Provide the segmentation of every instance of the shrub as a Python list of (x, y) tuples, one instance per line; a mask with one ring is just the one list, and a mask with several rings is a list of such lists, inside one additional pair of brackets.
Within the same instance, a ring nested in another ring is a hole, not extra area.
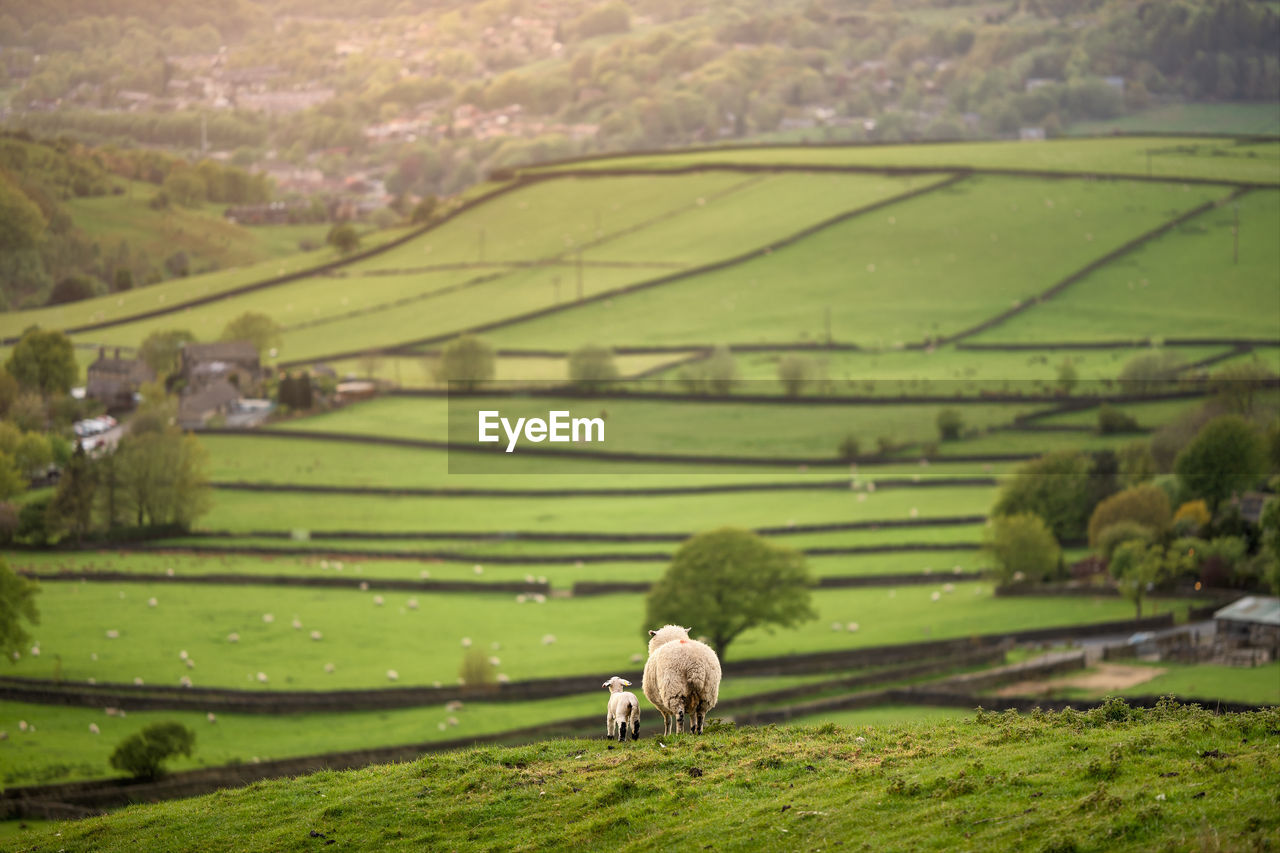
[(1149, 544), (1155, 541), (1156, 534), (1151, 528), (1138, 522), (1127, 520), (1123, 520), (1114, 523), (1100, 530), (1097, 537), (1096, 547), (1100, 555), (1109, 562), (1120, 545), (1132, 541), (1138, 541)]
[(1118, 522), (1131, 521), (1143, 525), (1158, 535), (1169, 524), (1171, 515), (1170, 501), (1162, 489), (1149, 483), (1127, 489), (1101, 501), (1092, 512), (1088, 527), (1089, 542), (1092, 547), (1098, 545), (1098, 537), (1102, 530)]
[(799, 396), (808, 384), (813, 380), (815, 372), (813, 362), (809, 359), (795, 355), (788, 355), (781, 358), (778, 363), (777, 375), (786, 395), (792, 397)]
[(1140, 431), (1140, 427), (1134, 418), (1105, 403), (1100, 406), (1098, 413), (1098, 428), (1100, 433), (1107, 434), (1130, 433)]
[(852, 434), (847, 434), (839, 443), (837, 449), (837, 456), (843, 461), (852, 463), (857, 460), (859, 448), (859, 443), (856, 437)]
[(472, 647), (465, 652), (459, 671), (459, 676), (464, 686), (470, 689), (475, 689), (487, 687), (494, 685), (496, 681), (496, 675), (483, 652), (479, 649)]
[(1048, 579), (1056, 572), (1059, 565), (1061, 550), (1052, 532), (1044, 520), (1034, 513), (1026, 512), (994, 518), (985, 533), (982, 551), (991, 559), (997, 580), (1003, 586), (1021, 579), (1038, 582)]
[(1196, 500), (1181, 504), (1171, 520), (1175, 531), (1181, 535), (1189, 535), (1194, 534), (1209, 524), (1212, 517), (1204, 500)]
[(432, 218), (434, 214), (439, 200), (434, 195), (428, 194), (421, 199), (415, 207), (411, 216), (411, 221), (414, 225), (428, 223)]
[(700, 366), (708, 391), (715, 394), (729, 394), (738, 378), (736, 361), (727, 347), (719, 346), (714, 349), (709, 357), (702, 362)]
[(191, 756), (195, 739), (195, 732), (180, 723), (170, 721), (151, 724), (119, 743), (109, 759), (111, 766), (138, 778), (153, 779), (162, 774), (164, 761), (176, 755)]
[(1078, 383), (1078, 374), (1071, 360), (1067, 359), (1062, 362), (1058, 369), (1057, 376), (1058, 387), (1064, 395), (1070, 395), (1072, 391)]
[(573, 352), (568, 359), (568, 369), (570, 381), (575, 385), (586, 390), (601, 390), (618, 379), (619, 373), (614, 358), (614, 353), (610, 348), (588, 344)]
[(963, 418), (958, 410), (946, 409), (940, 412), (937, 417), (937, 426), (940, 437), (943, 441), (956, 440), (960, 438), (963, 427)]
[(1183, 359), (1174, 352), (1159, 350), (1138, 355), (1129, 360), (1121, 370), (1118, 377), (1124, 388), (1124, 393), (1139, 394), (1147, 394), (1161, 390), (1174, 382), (1185, 366)]
[(93, 284), (84, 277), (72, 275), (60, 280), (51, 291), (47, 305), (65, 304), (91, 298), (94, 294)]

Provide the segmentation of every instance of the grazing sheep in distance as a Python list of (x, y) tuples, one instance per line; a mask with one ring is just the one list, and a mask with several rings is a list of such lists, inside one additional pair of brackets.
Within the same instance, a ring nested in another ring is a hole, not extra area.
[(685, 714), (690, 715), (690, 733), (702, 733), (706, 712), (716, 706), (721, 675), (720, 663), (713, 649), (701, 642), (689, 639), (687, 627), (667, 625), (656, 631), (650, 630), (649, 655), (645, 665), (642, 688), (649, 701), (663, 714), (665, 734), (682, 732)]
[(632, 740), (638, 740), (639, 720), (640, 715), (638, 701), (634, 694), (623, 689), (632, 683), (615, 675), (601, 685), (610, 690), (611, 695), (608, 704), (606, 720), (607, 737), (612, 739), (616, 736), (617, 742), (625, 742), (629, 726)]

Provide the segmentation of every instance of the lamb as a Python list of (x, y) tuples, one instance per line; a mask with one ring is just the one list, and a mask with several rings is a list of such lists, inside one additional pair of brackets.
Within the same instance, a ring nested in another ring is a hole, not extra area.
[(632, 740), (638, 740), (639, 722), (639, 705), (636, 696), (622, 688), (632, 686), (630, 682), (615, 675), (601, 685), (611, 692), (606, 719), (606, 736), (611, 739), (615, 737), (620, 743), (626, 740), (628, 725), (630, 725)]
[(706, 712), (716, 706), (721, 676), (721, 665), (713, 649), (701, 642), (689, 639), (687, 627), (667, 625), (656, 631), (650, 631), (649, 656), (645, 665), (642, 689), (649, 701), (662, 713), (664, 720), (664, 734), (681, 733), (686, 713), (690, 718), (690, 733), (702, 733)]

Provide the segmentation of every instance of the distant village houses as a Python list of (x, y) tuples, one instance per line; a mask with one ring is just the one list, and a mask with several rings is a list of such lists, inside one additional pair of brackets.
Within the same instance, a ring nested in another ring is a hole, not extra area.
[(182, 388), (179, 401), (178, 422), (185, 429), (197, 429), (206, 426), (216, 418), (226, 419), (241, 410), (245, 397), (255, 393), (263, 377), (258, 350), (247, 340), (201, 344), (192, 342), (183, 347), (177, 376)]

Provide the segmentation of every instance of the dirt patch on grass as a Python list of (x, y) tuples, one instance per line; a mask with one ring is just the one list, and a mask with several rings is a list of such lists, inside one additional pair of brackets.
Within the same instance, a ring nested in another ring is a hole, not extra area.
[(1165, 673), (1165, 669), (1156, 667), (1110, 664), (1104, 663), (1086, 671), (1054, 679), (1021, 681), (1001, 687), (996, 691), (996, 695), (1003, 697), (1044, 695), (1063, 688), (1073, 688), (1101, 695), (1109, 692), (1127, 689), (1151, 680)]

